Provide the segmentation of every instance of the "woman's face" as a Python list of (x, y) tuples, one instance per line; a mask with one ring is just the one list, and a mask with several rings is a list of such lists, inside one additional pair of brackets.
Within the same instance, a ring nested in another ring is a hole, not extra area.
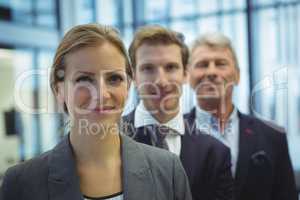
[(95, 123), (95, 126), (104, 125), (113, 125), (118, 123), (126, 101), (128, 92), (128, 78), (126, 74), (126, 61), (124, 57), (115, 46), (107, 42), (94, 47), (86, 47), (78, 50), (67, 55), (65, 62), (66, 67), (65, 72), (65, 80), (63, 84), (59, 84), (59, 93), (66, 105), (72, 122), (83, 128), (89, 124)]

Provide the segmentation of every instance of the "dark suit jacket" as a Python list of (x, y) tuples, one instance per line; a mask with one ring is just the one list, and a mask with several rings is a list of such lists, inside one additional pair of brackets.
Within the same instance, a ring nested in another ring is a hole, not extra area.
[[(241, 113), (239, 111), (239, 151), (236, 174), (235, 177), (235, 195), (237, 200), (298, 200), (295, 184), (294, 176), (288, 151), (287, 139), (283, 129), (275, 125)], [(195, 120), (195, 108), (185, 117)]]
[[(2, 187), (0, 189), (0, 200), (83, 200), (79, 184), (79, 178), (77, 175), (74, 156), (68, 137), (65, 137), (54, 149), (38, 157), (9, 169), (5, 175)], [(139, 200), (143, 199), (150, 200), (190, 200), (192, 199), (186, 175), (180, 161), (177, 156), (165, 151), (135, 142), (126, 136), (121, 136), (122, 146), (123, 194), (125, 200)]]
[[(193, 198), (195, 200), (226, 200), (233, 199), (233, 180), (231, 172), (231, 161), (230, 152), (228, 148), (220, 142), (211, 136), (202, 134), (193, 127), (189, 120), (185, 120), (185, 133), (182, 137), (180, 158), (184, 168), (188, 176)], [(134, 127), (134, 111), (122, 118), (123, 123), (123, 127), (126, 132), (131, 134), (130, 136), (137, 141), (142, 143), (151, 145), (151, 140), (149, 131), (143, 127), (136, 129)]]

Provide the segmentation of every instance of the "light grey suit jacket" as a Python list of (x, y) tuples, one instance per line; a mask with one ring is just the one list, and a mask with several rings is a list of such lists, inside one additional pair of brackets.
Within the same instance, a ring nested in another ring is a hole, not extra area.
[[(54, 149), (38, 157), (11, 168), (6, 172), (0, 192), (0, 200), (82, 200), (83, 198), (80, 191), (79, 178), (77, 174), (73, 152), (69, 141), (69, 137), (65, 137)], [(135, 142), (126, 136), (121, 135), (122, 147), (123, 188), (124, 200), (126, 200), (185, 200), (192, 200), (187, 178), (183, 168), (177, 156), (166, 151), (146, 145)]]

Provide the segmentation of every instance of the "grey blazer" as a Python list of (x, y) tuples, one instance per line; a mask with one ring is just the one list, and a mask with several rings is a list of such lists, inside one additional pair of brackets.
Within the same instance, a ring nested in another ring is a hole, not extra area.
[[(79, 178), (77, 174), (73, 152), (69, 141), (69, 137), (65, 137), (54, 149), (38, 157), (8, 169), (4, 177), (3, 183), (0, 189), (0, 200), (82, 200), (83, 197), (80, 191)], [(123, 190), (124, 199), (128, 200), (192, 200), (187, 178), (183, 168), (180, 163), (179, 158), (175, 155), (163, 150), (138, 143), (126, 136), (121, 135), (122, 147)]]

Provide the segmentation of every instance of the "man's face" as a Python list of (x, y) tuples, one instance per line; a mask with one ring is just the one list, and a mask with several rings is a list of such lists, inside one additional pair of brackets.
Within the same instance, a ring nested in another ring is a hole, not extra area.
[(185, 74), (184, 68), (182, 62), (181, 52), (179, 46), (174, 44), (167, 45), (161, 44), (154, 45), (143, 43), (137, 50), (136, 55), (136, 59), (135, 82), (139, 92), (140, 97), (144, 102), (145, 107), (153, 114), (157, 112), (164, 113), (169, 114), (167, 113), (177, 112), (179, 107), (179, 101), (181, 94), (182, 85), (185, 79)]
[(232, 95), (233, 86), (239, 82), (239, 72), (236, 67), (231, 51), (227, 48), (214, 48), (207, 46), (199, 46), (192, 52), (190, 65), (189, 67), (190, 83), (192, 87), (195, 91), (197, 95), (198, 102), (204, 100), (210, 100), (215, 99), (219, 100), (225, 98), (231, 101)]

